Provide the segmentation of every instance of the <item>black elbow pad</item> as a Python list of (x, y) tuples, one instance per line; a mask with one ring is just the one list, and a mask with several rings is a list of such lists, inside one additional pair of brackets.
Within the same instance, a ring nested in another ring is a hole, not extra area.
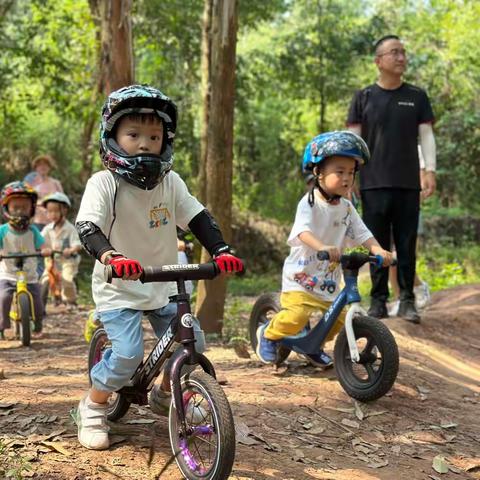
[(109, 250), (114, 250), (114, 249), (98, 226), (90, 221), (80, 221), (75, 224), (82, 245), (89, 254), (100, 260), (102, 254)]
[(225, 242), (219, 227), (215, 220), (208, 210), (205, 209), (195, 216), (188, 225), (191, 231), (200, 242), (204, 246), (211, 256), (213, 256), (219, 253), (227, 252), (231, 249)]

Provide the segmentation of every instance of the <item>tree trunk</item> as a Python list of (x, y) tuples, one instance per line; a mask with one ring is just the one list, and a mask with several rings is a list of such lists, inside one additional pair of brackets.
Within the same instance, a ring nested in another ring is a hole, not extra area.
[[(227, 242), (231, 240), (233, 129), (235, 84), (236, 37), (237, 31), (237, 9), (236, 0), (211, 0), (211, 41), (202, 46), (211, 45), (209, 66), (210, 92), (208, 110), (204, 117), (207, 121), (205, 184), (205, 204), (217, 220)], [(200, 321), (203, 329), (208, 333), (221, 333), (222, 328), (226, 290), (226, 282), (223, 276), (212, 281), (199, 283), (196, 307), (196, 314)], [(202, 261), (206, 261), (210, 258), (208, 252), (202, 250)], [(208, 31), (204, 25), (204, 32)], [(209, 8), (206, 4), (205, 11)]]
[(81, 180), (85, 183), (91, 175), (93, 170), (93, 158), (96, 152), (92, 145), (92, 133), (98, 121), (97, 103), (99, 96), (108, 94), (117, 89), (134, 83), (133, 42), (131, 28), (131, 0), (89, 0), (90, 11), (97, 29), (96, 39), (98, 44), (98, 55), (95, 87), (92, 93), (90, 104), (94, 107), (86, 115), (81, 137), (82, 165)]
[(100, 21), (100, 41), (101, 45), (100, 72), (103, 93), (107, 95), (113, 91), (125, 86), (130, 85), (134, 82), (133, 44), (131, 26), (131, 0), (89, 0), (91, 10), (94, 15), (99, 17)]
[(201, 70), (201, 89), (202, 101), (201, 124), (200, 147), (199, 180), (198, 197), (203, 203), (207, 202), (206, 194), (207, 180), (206, 182), (207, 161), (209, 116), (211, 93), (211, 78), (210, 74), (211, 50), (211, 40), (212, 12), (213, 0), (205, 0), (204, 7), (202, 27)]

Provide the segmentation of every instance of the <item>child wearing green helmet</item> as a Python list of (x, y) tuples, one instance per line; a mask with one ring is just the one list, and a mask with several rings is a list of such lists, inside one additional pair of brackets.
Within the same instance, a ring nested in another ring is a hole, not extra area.
[[(146, 313), (157, 336), (161, 337), (176, 313), (176, 305), (169, 302), (169, 296), (177, 292), (172, 284), (129, 282), (115, 280), (110, 284), (104, 283), (104, 265), (111, 265), (122, 280), (137, 280), (142, 272), (142, 265), (165, 265), (177, 263), (177, 226), (184, 230), (190, 230), (211, 255), (223, 274), (243, 271), (243, 265), (240, 259), (231, 254), (217, 224), (202, 204), (190, 194), (186, 185), (179, 175), (172, 170), (173, 158), (173, 142), (176, 130), (177, 112), (174, 102), (157, 89), (143, 85), (131, 85), (111, 93), (104, 104), (100, 132), (100, 153), (106, 170), (94, 174), (87, 183), (76, 221), (76, 225), (83, 247), (96, 259), (92, 280), (92, 289), (97, 311), (112, 345), (90, 372), (92, 387), (80, 402), (78, 409), (78, 436), (80, 444), (91, 449), (105, 449), (109, 447), (108, 430), (106, 422), (107, 402), (110, 395), (128, 383), (143, 358), (143, 332), (141, 323), (142, 313)], [(163, 381), (152, 390), (149, 401), (153, 412), (163, 414), (167, 413), (171, 399), (169, 378), (165, 374)], [(200, 325), (194, 320), (196, 351), (203, 351), (205, 343)]]
[[(341, 274), (338, 262), (344, 247), (362, 245), (369, 249), (372, 254), (383, 256), (385, 266), (389, 265), (392, 259), (391, 253), (382, 249), (371, 233), (366, 227), (350, 201), (345, 198), (349, 193), (358, 167), (368, 161), (369, 155), (368, 149), (363, 140), (352, 132), (338, 131), (325, 133), (315, 137), (306, 147), (303, 159), (303, 172), (314, 174), (313, 186), (299, 202), (294, 223), (288, 240), (291, 250), (284, 264), (282, 279), (282, 291), (280, 299), (282, 310), (267, 323), (260, 326), (257, 331), (257, 355), (265, 363), (276, 362), (278, 341), (284, 337), (298, 334), (305, 328), (312, 313), (319, 311), (325, 312), (338, 294)], [(317, 353), (306, 356), (311, 364), (318, 367), (326, 367), (332, 364), (331, 358), (320, 348)], [(343, 326), (344, 313), (337, 321), (326, 340), (332, 340)], [(330, 261), (318, 261), (316, 253), (321, 250), (329, 252)], [(333, 292), (321, 287), (327, 282), (336, 287)]]

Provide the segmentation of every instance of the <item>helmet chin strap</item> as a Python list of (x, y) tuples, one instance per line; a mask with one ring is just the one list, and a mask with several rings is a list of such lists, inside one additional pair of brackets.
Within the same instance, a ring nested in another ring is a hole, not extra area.
[(318, 189), (325, 200), (328, 204), (331, 204), (341, 198), (341, 195), (335, 194), (331, 195), (324, 190), (321, 186), (318, 177), (316, 175), (314, 184), (309, 193), (308, 202), (311, 207), (313, 207), (314, 203), (314, 192), (315, 188), (319, 188)]

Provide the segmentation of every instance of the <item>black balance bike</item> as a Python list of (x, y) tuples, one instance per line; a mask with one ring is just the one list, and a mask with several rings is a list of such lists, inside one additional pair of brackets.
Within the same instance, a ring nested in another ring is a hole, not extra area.
[[(220, 480), (227, 479), (231, 472), (235, 456), (235, 435), (234, 422), (230, 406), (223, 390), (217, 382), (214, 367), (204, 355), (196, 352), (192, 316), (190, 306), (190, 298), (185, 289), (185, 280), (213, 279), (221, 272), (213, 261), (205, 264), (167, 265), (160, 267), (144, 267), (140, 282), (176, 282), (178, 294), (170, 297), (170, 301), (177, 303), (177, 314), (144, 362), (140, 364), (128, 385), (116, 392), (110, 397), (107, 418), (111, 421), (116, 421), (125, 415), (131, 403), (144, 405), (148, 403), (147, 395), (165, 363), (170, 377), (172, 396), (168, 421), (170, 442), (176, 462), (185, 479)], [(110, 345), (106, 331), (101, 327), (95, 331), (90, 343), (89, 354), (89, 373), (95, 364), (100, 362), (105, 351)], [(105, 271), (105, 280), (110, 283), (116, 276), (111, 266), (106, 266)], [(181, 376), (182, 366), (201, 366), (191, 374)]]

